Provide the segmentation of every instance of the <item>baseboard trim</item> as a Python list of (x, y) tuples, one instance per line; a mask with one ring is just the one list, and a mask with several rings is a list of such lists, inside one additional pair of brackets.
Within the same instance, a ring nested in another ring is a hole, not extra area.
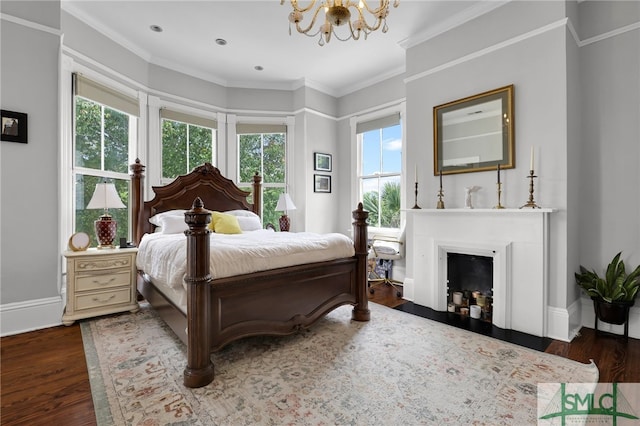
[(564, 342), (570, 342), (576, 335), (580, 327), (572, 327), (571, 324), (580, 324), (580, 313), (578, 308), (575, 303), (567, 308), (559, 308), (555, 306), (547, 306), (547, 331), (546, 336), (556, 340), (560, 340)]
[(64, 306), (62, 296), (18, 302), (0, 305), (0, 337), (8, 336), (50, 327), (57, 326), (62, 324), (61, 319)]

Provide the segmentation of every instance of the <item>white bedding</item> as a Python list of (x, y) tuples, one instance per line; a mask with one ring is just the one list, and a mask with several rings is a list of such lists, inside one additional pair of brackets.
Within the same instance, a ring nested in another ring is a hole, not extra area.
[[(329, 234), (276, 232), (265, 230), (230, 235), (210, 233), (211, 247), (210, 254), (211, 274), (212, 278), (219, 278), (295, 265), (354, 256), (354, 247), (351, 239), (342, 234), (334, 233)], [(139, 245), (137, 257), (137, 268), (142, 270), (154, 280), (175, 289), (181, 289), (186, 271), (186, 236), (182, 234), (165, 234), (156, 233), (144, 235)]]

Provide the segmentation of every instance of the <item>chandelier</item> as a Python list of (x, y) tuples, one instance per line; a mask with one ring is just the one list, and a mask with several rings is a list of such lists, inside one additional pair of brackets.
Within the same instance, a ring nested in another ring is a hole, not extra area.
[[(293, 10), (289, 15), (289, 32), (291, 36), (291, 27), (294, 23), (297, 31), (310, 37), (320, 36), (318, 44), (322, 46), (330, 41), (332, 36), (341, 41), (346, 41), (351, 39), (358, 40), (363, 33), (365, 40), (369, 33), (378, 30), (382, 25), (382, 32), (386, 33), (388, 29), (386, 19), (389, 13), (390, 0), (380, 0), (376, 2), (377, 7), (370, 7), (366, 0), (353, 1), (349, 0), (311, 0), (307, 6), (302, 7), (297, 0), (290, 0)], [(335, 28), (348, 23), (349, 30), (342, 39), (336, 32)], [(304, 15), (307, 11), (312, 18), (307, 26), (301, 25)], [(324, 16), (324, 23), (314, 30), (316, 21), (322, 12)], [(372, 18), (371, 25), (365, 17), (367, 12)], [(398, 7), (400, 0), (394, 0), (393, 6)], [(284, 5), (285, 0), (279, 2)], [(353, 15), (353, 21), (350, 20)]]

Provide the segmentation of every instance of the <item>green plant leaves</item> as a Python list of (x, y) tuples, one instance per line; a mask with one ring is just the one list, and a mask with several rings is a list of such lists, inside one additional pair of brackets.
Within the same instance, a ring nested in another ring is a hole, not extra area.
[(640, 265), (633, 270), (630, 274), (627, 274), (624, 262), (621, 258), (622, 252), (618, 252), (609, 264), (606, 269), (604, 278), (600, 277), (595, 270), (591, 271), (580, 265), (580, 273), (575, 273), (576, 283), (590, 296), (595, 297), (599, 297), (610, 303), (617, 301), (633, 301), (637, 295), (640, 287)]

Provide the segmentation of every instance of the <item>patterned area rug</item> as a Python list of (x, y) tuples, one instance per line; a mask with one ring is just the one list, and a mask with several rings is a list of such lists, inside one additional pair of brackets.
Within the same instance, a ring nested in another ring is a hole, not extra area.
[(350, 322), (351, 306), (344, 306), (334, 311), (310, 329), (289, 337), (255, 337), (233, 343), (212, 356), (215, 369), (214, 383), (199, 389), (188, 389), (181, 384), (187, 349), (147, 304), (137, 313), (106, 317), (81, 323), (98, 425), (157, 425), (180, 424), (211, 425), (330, 425), (501, 424), (535, 424), (537, 416), (537, 382), (597, 382), (598, 370), (594, 364), (588, 365), (532, 350), (370, 303), (371, 321), (366, 323)]

